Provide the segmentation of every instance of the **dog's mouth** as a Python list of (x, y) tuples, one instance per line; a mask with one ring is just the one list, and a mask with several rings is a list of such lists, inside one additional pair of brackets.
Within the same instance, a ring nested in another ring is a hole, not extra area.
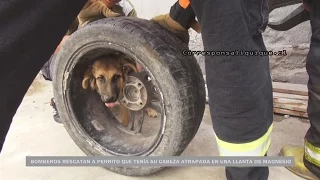
[(100, 95), (101, 97), (102, 102), (109, 108), (112, 108), (120, 104), (118, 101), (119, 95), (115, 95), (114, 97), (110, 98), (109, 98), (104, 95)]
[(103, 96), (102, 98), (101, 96), (102, 100), (108, 108), (114, 108), (116, 106), (120, 104), (117, 99), (119, 98), (117, 98), (112, 100), (106, 101), (103, 99)]
[(117, 102), (108, 102), (110, 103), (105, 103), (105, 105), (109, 108), (113, 108), (118, 105), (120, 104)]

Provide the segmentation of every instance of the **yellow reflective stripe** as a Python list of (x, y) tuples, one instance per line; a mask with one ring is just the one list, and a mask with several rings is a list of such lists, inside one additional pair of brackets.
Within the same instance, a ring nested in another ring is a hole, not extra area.
[(306, 141), (305, 142), (305, 146), (311, 150), (312, 151), (318, 154), (320, 154), (320, 148), (318, 147), (313, 146), (310, 142)]
[(218, 147), (220, 154), (220, 156), (264, 156), (268, 150), (270, 146), (271, 142), (271, 138), (270, 138), (259, 147), (250, 151), (242, 152), (232, 151), (219, 147)]
[(218, 147), (220, 154), (220, 156), (261, 156), (265, 155), (269, 148), (271, 143), (271, 133), (273, 129), (273, 123), (272, 123), (269, 128), (268, 130), (263, 136), (256, 140), (252, 142), (247, 143), (237, 144), (226, 142), (221, 140), (216, 136)]
[(318, 166), (320, 166), (320, 148), (318, 147), (313, 146), (312, 144), (307, 141), (305, 141), (305, 155), (304, 155), (307, 161), (308, 161)]

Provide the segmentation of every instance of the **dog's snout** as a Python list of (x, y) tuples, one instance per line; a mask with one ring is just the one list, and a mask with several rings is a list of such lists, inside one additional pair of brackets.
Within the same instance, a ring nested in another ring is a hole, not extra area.
[(108, 103), (116, 101), (116, 97), (114, 96), (110, 96), (104, 95), (103, 94), (102, 99), (105, 103)]

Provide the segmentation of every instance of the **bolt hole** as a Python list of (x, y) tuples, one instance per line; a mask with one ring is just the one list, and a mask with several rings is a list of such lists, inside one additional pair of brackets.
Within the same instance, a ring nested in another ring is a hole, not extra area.
[(139, 104), (142, 105), (142, 103)]
[(141, 86), (141, 83), (138, 83), (138, 86)]

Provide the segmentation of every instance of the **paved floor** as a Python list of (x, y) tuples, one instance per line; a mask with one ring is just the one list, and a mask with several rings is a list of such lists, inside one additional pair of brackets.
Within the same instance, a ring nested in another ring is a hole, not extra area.
[[(55, 123), (52, 117), (49, 101), (52, 95), (50, 82), (44, 82), (40, 77), (40, 80), (36, 80), (33, 84), (20, 107), (15, 117), (5, 143), (3, 151), (0, 157), (0, 169), (1, 179), (6, 180), (108, 180), (153, 179), (179, 180), (177, 179), (190, 180), (198, 179), (207, 180), (220, 180), (225, 179), (224, 171), (224, 167), (191, 167), (169, 168), (147, 177), (134, 178), (116, 174), (99, 167), (25, 167), (25, 156), (30, 155), (41, 155), (45, 156), (54, 155), (61, 156), (76, 155), (84, 155), (71, 139), (63, 127)], [(303, 145), (303, 137), (309, 125), (306, 121), (293, 118), (284, 119), (283, 116), (277, 116), (275, 120), (275, 127), (273, 133), (273, 139), (269, 155), (276, 155), (283, 144), (289, 143), (299, 145)], [(184, 155), (192, 156), (217, 156), (218, 154), (209, 116), (208, 108), (206, 108), (205, 116), (198, 132), (196, 136), (184, 153)], [(300, 178), (292, 174), (283, 167), (270, 167), (270, 180), (299, 180)]]

